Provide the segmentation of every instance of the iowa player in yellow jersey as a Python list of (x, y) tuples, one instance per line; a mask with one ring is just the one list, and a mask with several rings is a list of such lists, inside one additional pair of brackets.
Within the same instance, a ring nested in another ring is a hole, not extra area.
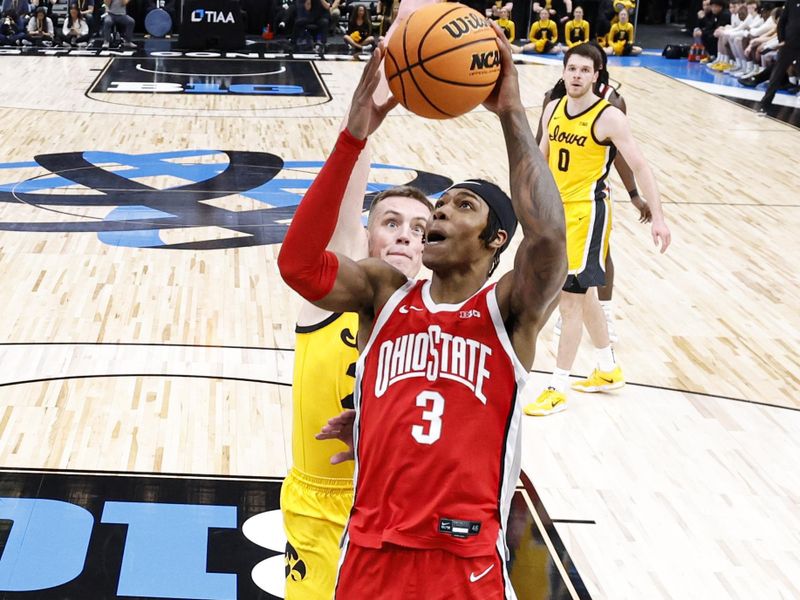
[(593, 92), (602, 64), (601, 52), (587, 44), (580, 44), (565, 53), (563, 78), (568, 95), (547, 104), (542, 117), (543, 134), (540, 146), (548, 162), (562, 197), (567, 227), (568, 276), (559, 301), (562, 324), (555, 370), (548, 387), (536, 400), (525, 407), (526, 415), (543, 416), (566, 409), (566, 388), (585, 324), (597, 352), (597, 367), (587, 379), (574, 383), (572, 388), (584, 392), (601, 392), (624, 386), (624, 379), (610, 344), (605, 317), (594, 288), (605, 284), (605, 263), (611, 226), (611, 204), (606, 180), (617, 151), (623, 155), (639, 183), (652, 214), (651, 231), (654, 243), (663, 253), (670, 244), (670, 232), (665, 222), (656, 182), (644, 157), (633, 137), (625, 114)]
[[(353, 461), (346, 461), (346, 452), (335, 454), (344, 447), (338, 441), (319, 441), (314, 437), (330, 419), (352, 405), (357, 347), (358, 316), (354, 313), (329, 313), (305, 301), (297, 318), (293, 390), (292, 467), (281, 489), (281, 506), (287, 538), (285, 599), (294, 600), (328, 600), (333, 597), (339, 554), (339, 542), (353, 502)], [(366, 228), (360, 222), (369, 168), (369, 151), (367, 146), (358, 156), (345, 191), (334, 235), (327, 249), (355, 259), (374, 257), (382, 258), (411, 278), (420, 270), (424, 231), (431, 209), (425, 194), (414, 188), (404, 186), (384, 191), (374, 197)]]

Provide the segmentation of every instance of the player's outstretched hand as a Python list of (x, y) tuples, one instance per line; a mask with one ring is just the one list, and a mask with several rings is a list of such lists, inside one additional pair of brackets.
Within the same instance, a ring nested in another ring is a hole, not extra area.
[(671, 242), (671, 234), (669, 228), (663, 220), (658, 221), (653, 221), (651, 228), (651, 232), (654, 243), (658, 249), (659, 245), (660, 240), (660, 252), (663, 254), (669, 246)]
[(499, 115), (522, 106), (520, 95), (517, 69), (513, 62), (511, 47), (502, 30), (495, 21), (489, 21), (497, 36), (497, 44), (499, 49), (501, 61), (501, 70), (496, 84), (492, 92), (484, 102), (483, 105), (486, 109)]
[(640, 223), (650, 223), (652, 220), (652, 213), (649, 204), (645, 200), (638, 196), (634, 196), (631, 200), (631, 202), (640, 213), (639, 220)]
[(353, 427), (356, 413), (355, 410), (347, 410), (328, 420), (328, 422), (315, 437), (318, 440), (324, 440), (333, 439), (340, 440), (348, 446), (348, 450), (340, 452), (332, 456), (330, 460), (331, 464), (337, 464), (354, 459), (353, 434)]
[(364, 68), (359, 82), (355, 90), (351, 104), (347, 124), (347, 128), (351, 135), (358, 139), (365, 139), (378, 128), (386, 116), (399, 102), (391, 95), (381, 106), (376, 104), (373, 98), (374, 93), (380, 81), (382, 62), (386, 52), (385, 43), (382, 39), (373, 52), (370, 60)]

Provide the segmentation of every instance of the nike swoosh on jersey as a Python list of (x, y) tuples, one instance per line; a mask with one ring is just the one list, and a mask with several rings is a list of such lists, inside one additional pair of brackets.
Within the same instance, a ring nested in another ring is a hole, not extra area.
[(422, 309), (417, 307), (411, 306), (403, 305), (399, 308), (399, 312), (402, 314), (408, 314), (410, 309), (411, 310), (421, 312), (424, 310)]
[(493, 564), (492, 564), (485, 570), (478, 575), (476, 576), (473, 571), (472, 573), (471, 571), (469, 579), (471, 583), (475, 583), (476, 582), (482, 578), (492, 570), (495, 565)]

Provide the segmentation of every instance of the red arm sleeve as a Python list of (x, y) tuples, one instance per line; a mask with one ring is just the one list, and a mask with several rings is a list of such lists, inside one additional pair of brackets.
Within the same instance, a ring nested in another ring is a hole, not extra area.
[(286, 235), (278, 257), (278, 265), (282, 277), (288, 285), (306, 299), (313, 302), (326, 296), (333, 288), (338, 270), (338, 259), (334, 253), (325, 250), (333, 235), (338, 218), (338, 214), (350, 176), (360, 153), (366, 144), (366, 140), (357, 140), (345, 128), (340, 134), (334, 149), (300, 203)]

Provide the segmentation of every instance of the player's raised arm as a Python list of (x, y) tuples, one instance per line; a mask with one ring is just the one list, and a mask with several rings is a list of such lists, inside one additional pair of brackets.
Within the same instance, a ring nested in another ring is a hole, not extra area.
[(537, 145), (520, 99), (517, 73), (507, 45), (501, 38), (500, 47), (502, 66), (500, 81), (485, 106), (500, 116), (508, 154), (512, 204), (525, 236), (516, 253), (514, 270), (502, 278), (498, 286), (498, 299), (504, 304), (508, 303), (504, 315), (512, 337), (512, 342), (523, 365), (529, 367), (533, 360), (535, 335), (553, 308), (553, 302), (564, 283), (567, 271), (565, 223), (563, 205), (553, 177), (543, 156)]
[(397, 280), (401, 286), (406, 276), (378, 260), (366, 260), (359, 263), (326, 249), (334, 234), (339, 210), (352, 171), (369, 135), (376, 130), (386, 115), (397, 103), (393, 98), (379, 106), (373, 101), (373, 94), (380, 78), (379, 68), (385, 51), (381, 44), (374, 52), (362, 75), (353, 97), (347, 127), (340, 133), (335, 148), (301, 202), (286, 236), (278, 258), (279, 269), (284, 280), (307, 300), (327, 310), (338, 311), (358, 311), (372, 307), (377, 285), (384, 280), (391, 285)]

